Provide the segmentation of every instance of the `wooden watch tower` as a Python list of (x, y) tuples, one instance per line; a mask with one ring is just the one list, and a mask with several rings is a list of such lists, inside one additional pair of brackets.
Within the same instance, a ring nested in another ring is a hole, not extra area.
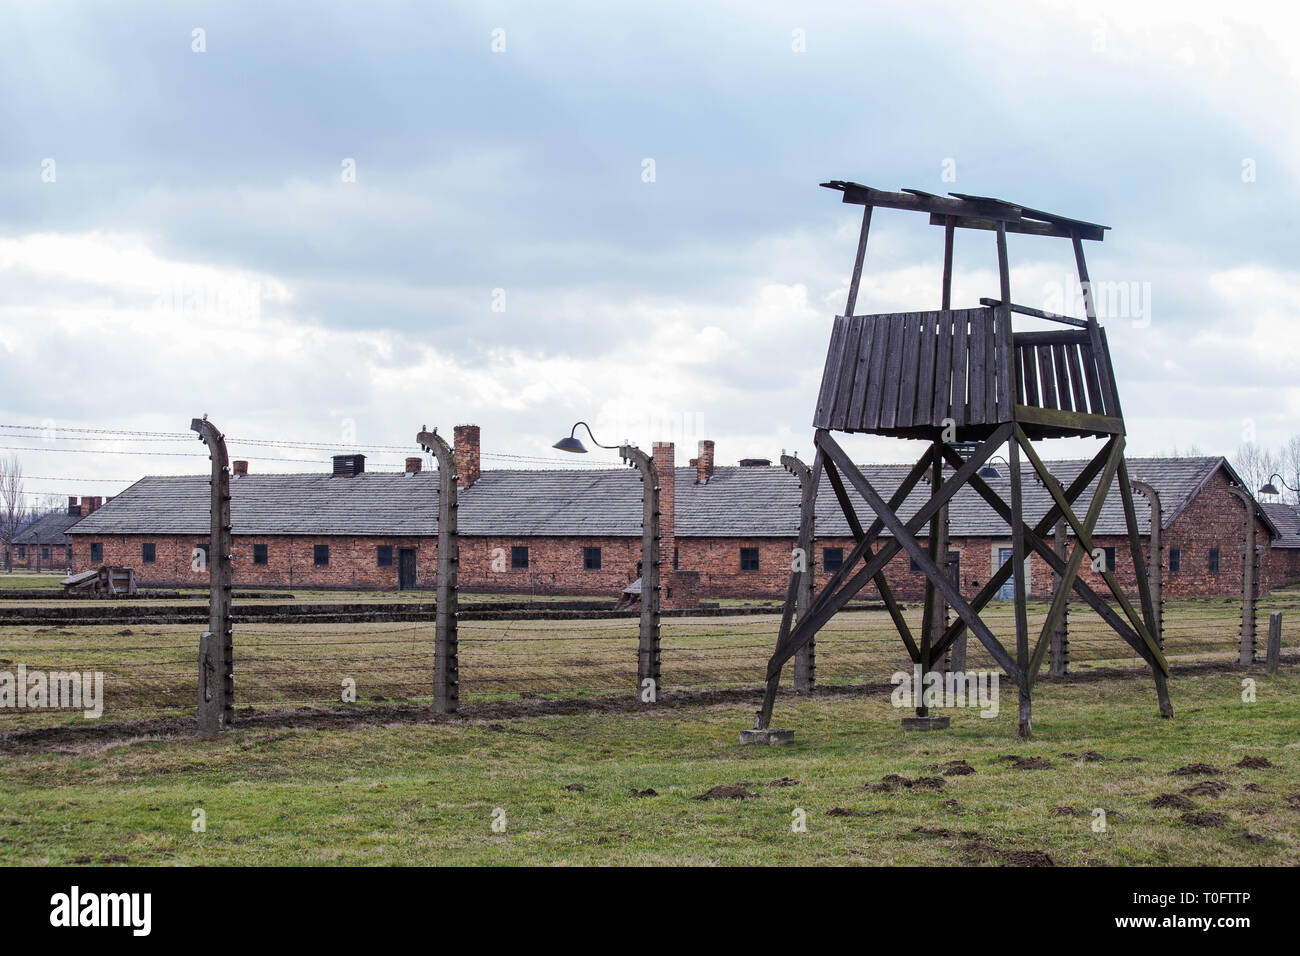
[[(874, 581), (912, 661), (925, 674), (966, 631), (977, 638), (1019, 689), (1019, 734), (1031, 733), (1031, 690), (1070, 594), (1088, 604), (1153, 670), (1161, 716), (1173, 716), (1167, 689), (1168, 665), (1155, 639), (1155, 618), (1124, 453), (1125, 428), (1105, 333), (1098, 325), (1082, 241), (1101, 241), (1107, 227), (999, 200), (954, 193), (946, 198), (917, 190), (890, 192), (835, 180), (821, 185), (842, 192), (843, 202), (865, 207), (844, 316), (835, 319), (813, 422), (816, 432), (811, 488), (814, 499), (824, 471), (857, 545), (796, 622), (794, 608), (803, 570), (793, 572), (776, 647), (767, 667), (766, 692), (757, 727), (768, 729), (783, 665), (865, 586)], [(945, 232), (941, 306), (937, 311), (854, 315), (873, 208), (920, 211)], [(1013, 555), (974, 596), (965, 597), (930, 556), (946, 552), (942, 513), (957, 490), (971, 486), (1009, 526)], [(1072, 244), (1087, 317), (1079, 319), (1016, 304), (1011, 299), (1006, 233), (1063, 238)], [(1135, 609), (1110, 570), (1099, 571), (1119, 611), (1077, 574), (1092, 554), (1094, 530), (1111, 485), (1118, 483), (1141, 606)], [(832, 436), (836, 431), (923, 440), (927, 447), (888, 501), (875, 489)], [(979, 308), (952, 308), (951, 289), (954, 234), (958, 228), (995, 232), (1000, 279), (999, 298), (981, 298)], [(1034, 449), (1035, 440), (1061, 437), (1103, 438), (1104, 446), (1068, 486), (1060, 485)], [(921, 633), (913, 634), (885, 580), (885, 567), (902, 550), (927, 577)], [(1060, 578), (1042, 629), (1032, 641), (1026, 611), (1025, 559), (1035, 552)], [(1013, 574), (1015, 643), (1009, 650), (979, 615)], [(1052, 497), (1053, 506), (1031, 526), (1023, 512), (1021, 454)], [(1004, 501), (977, 473), (1004, 444), (1010, 473), (1010, 501)], [(1075, 534), (1069, 558), (1061, 558), (1046, 538), (1062, 516)], [(930, 498), (906, 521), (897, 513), (911, 491), (928, 475)], [(1065, 326), (1051, 331), (1013, 331), (1013, 312)], [(845, 485), (852, 486), (875, 515), (857, 516)], [(1096, 479), (1096, 484), (1084, 513), (1074, 504)], [(812, 520), (813, 506), (804, 504), (800, 540)], [(944, 602), (956, 612), (956, 622), (947, 626)]]

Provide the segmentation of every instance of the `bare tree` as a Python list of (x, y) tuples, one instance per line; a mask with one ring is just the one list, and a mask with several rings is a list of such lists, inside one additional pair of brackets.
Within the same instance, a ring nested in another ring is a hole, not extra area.
[(1233, 466), (1252, 495), (1258, 495), (1259, 490), (1269, 479), (1270, 475), (1279, 471), (1282, 465), (1278, 454), (1263, 448), (1252, 441), (1240, 446), (1233, 458)]
[[(1300, 489), (1300, 435), (1293, 435), (1281, 449), (1279, 474), (1291, 488)], [(1300, 504), (1300, 495), (1285, 488), (1279, 487), (1283, 499), (1295, 504)]]
[(27, 517), (21, 461), (15, 453), (7, 456), (0, 456), (0, 537), (4, 543), (4, 567), (11, 568), (10, 543), (26, 522)]

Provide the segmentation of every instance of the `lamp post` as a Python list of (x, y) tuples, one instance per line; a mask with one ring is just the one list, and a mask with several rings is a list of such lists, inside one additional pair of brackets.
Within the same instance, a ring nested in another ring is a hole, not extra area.
[(1278, 495), (1281, 493), (1273, 482), (1275, 478), (1281, 485), (1294, 494), (1300, 494), (1300, 489), (1294, 488), (1287, 483), (1279, 474), (1273, 473), (1265, 484), (1259, 490), (1259, 494)]
[(997, 469), (991, 463), (1000, 459), (1009, 469), (1011, 467), (1004, 456), (996, 455), (990, 457), (986, 463), (979, 469), (977, 473), (980, 478), (987, 479), (999, 479), (1001, 476)]
[(643, 703), (656, 703), (659, 697), (661, 669), (660, 638), (659, 486), (657, 472), (652, 457), (628, 442), (618, 446), (603, 445), (596, 440), (588, 424), (581, 421), (574, 424), (570, 435), (551, 446), (570, 453), (587, 453), (586, 449), (576, 435), (578, 426), (585, 428), (593, 444), (602, 449), (617, 449), (621, 458), (639, 470), (643, 487), (641, 599), (637, 676), (637, 695)]

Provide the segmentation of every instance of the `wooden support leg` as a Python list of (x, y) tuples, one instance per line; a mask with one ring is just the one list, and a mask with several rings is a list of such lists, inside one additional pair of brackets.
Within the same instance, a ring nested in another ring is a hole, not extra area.
[(1014, 565), (1012, 576), (1014, 591), (1016, 644), (1016, 658), (1019, 671), (1019, 727), (1018, 732), (1021, 737), (1029, 737), (1032, 732), (1032, 723), (1030, 689), (1030, 654), (1029, 650), (1026, 600), (1028, 587), (1025, 578), (1025, 543), (1019, 443), (1013, 440), (1009, 445), (1009, 460), (1012, 524), (1013, 556)]

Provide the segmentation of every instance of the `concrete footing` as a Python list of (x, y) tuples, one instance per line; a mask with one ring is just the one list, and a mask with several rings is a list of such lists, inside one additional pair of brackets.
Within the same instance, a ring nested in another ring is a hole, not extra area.
[(950, 716), (911, 716), (902, 718), (901, 725), (903, 730), (919, 731), (940, 730), (950, 728)]
[(740, 731), (739, 738), (741, 743), (766, 744), (770, 745), (787, 744), (793, 742), (794, 730), (774, 729), (753, 729)]

